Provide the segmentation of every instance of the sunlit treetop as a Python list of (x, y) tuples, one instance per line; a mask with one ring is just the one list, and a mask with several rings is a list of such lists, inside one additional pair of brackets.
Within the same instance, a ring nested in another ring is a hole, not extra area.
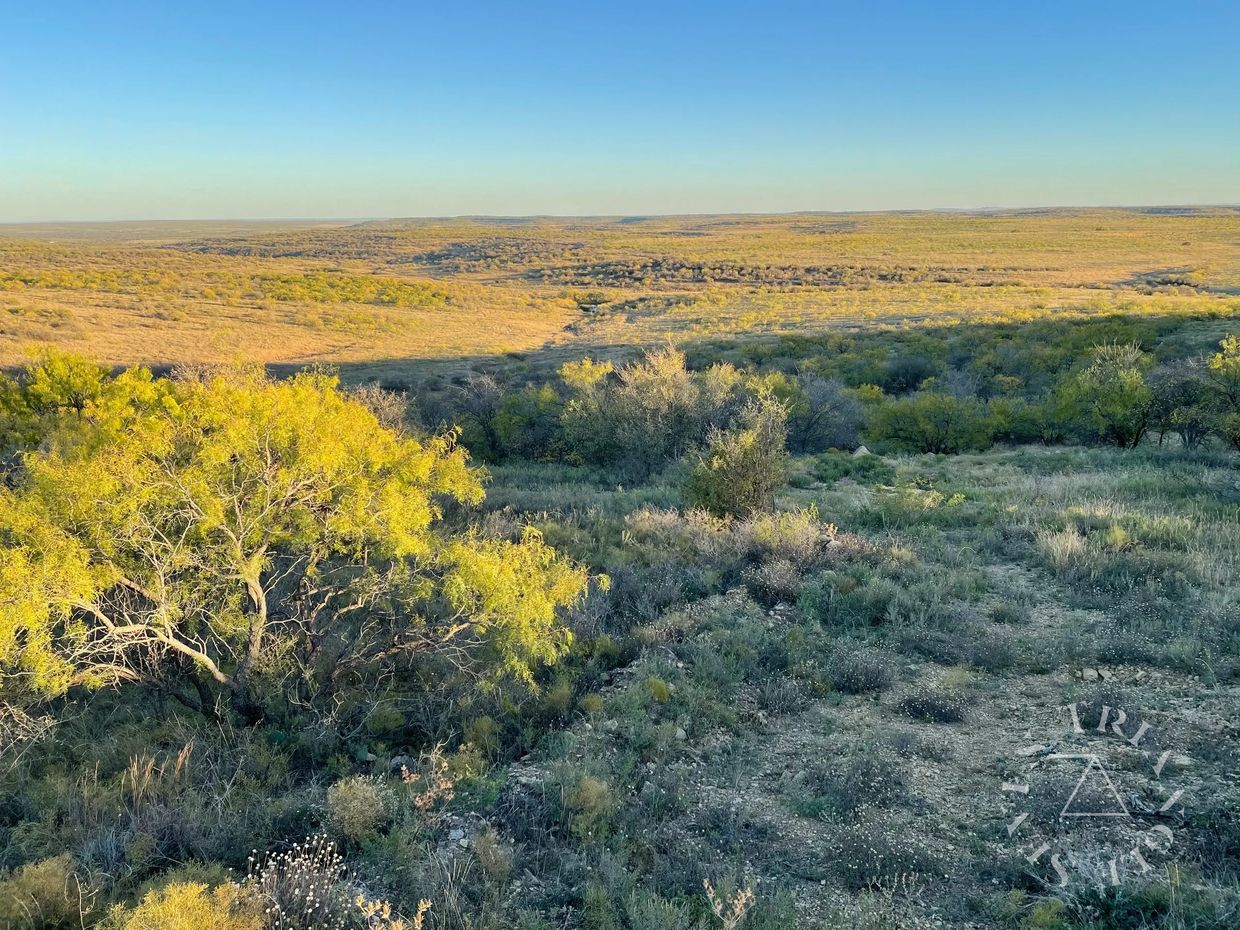
[(272, 382), (255, 370), (207, 371), (175, 380), (154, 378), (139, 368), (113, 376), (78, 360), (48, 355), (3, 388), (5, 437), (21, 450), (11, 489), (0, 492), (0, 664), (10, 686), (44, 694), (141, 678), (166, 657), (185, 661), (251, 711), (263, 677), (295, 670), (309, 692), (378, 664), (426, 652), (448, 640), (486, 655), (489, 673), (529, 678), (532, 665), (556, 660), (569, 638), (556, 623), (556, 610), (582, 595), (585, 572), (561, 560), (533, 533), (512, 541), (441, 530), (444, 501), (474, 506), (483, 500), (483, 473), (470, 467), (453, 434), (416, 439), (382, 425), (366, 407), (340, 392), (335, 377), (317, 372)]

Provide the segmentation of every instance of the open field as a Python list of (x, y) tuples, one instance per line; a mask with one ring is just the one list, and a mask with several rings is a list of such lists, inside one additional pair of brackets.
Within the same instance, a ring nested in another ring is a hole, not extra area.
[(117, 364), (169, 365), (241, 359), (296, 366), (312, 363), (347, 364), (353, 378), (401, 381), (429, 360), (445, 371), (459, 369), (463, 360), (543, 353), (550, 360), (673, 341), (974, 321), (1016, 321), (1063, 315), (1235, 312), (1240, 303), (1240, 209), (1022, 211), (984, 214), (915, 213), (657, 218), (387, 221), (352, 224), (109, 224), (62, 227), (0, 227), (0, 365), (19, 365), (30, 342), (49, 342)]

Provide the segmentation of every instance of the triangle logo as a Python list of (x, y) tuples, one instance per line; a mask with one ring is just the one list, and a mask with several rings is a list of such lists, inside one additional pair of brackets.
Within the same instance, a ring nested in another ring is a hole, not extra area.
[(1060, 812), (1059, 818), (1078, 817), (1127, 817), (1131, 816), (1108, 772), (1096, 754), (1056, 754), (1050, 758), (1085, 760), (1087, 764), (1075, 787)]

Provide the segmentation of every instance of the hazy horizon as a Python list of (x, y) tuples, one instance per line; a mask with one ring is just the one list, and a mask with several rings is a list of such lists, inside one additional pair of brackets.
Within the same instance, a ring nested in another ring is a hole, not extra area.
[(70, 218), (0, 221), (0, 226), (81, 226), (232, 223), (245, 224), (353, 224), (410, 221), (482, 221), (551, 220), (668, 219), (717, 216), (776, 217), (803, 215), (845, 215), (934, 213), (961, 214), (1016, 213), (1033, 211), (1116, 210), (1126, 211), (1175, 210), (1240, 210), (1240, 201), (1232, 202), (1158, 203), (1058, 203), (974, 206), (902, 207), (879, 209), (802, 209), (750, 211), (712, 210), (684, 212), (630, 211), (610, 213), (562, 213), (536, 212), (530, 213), (400, 214), (365, 216), (240, 216), (228, 215), (208, 216), (128, 217), (97, 219), (78, 219)]

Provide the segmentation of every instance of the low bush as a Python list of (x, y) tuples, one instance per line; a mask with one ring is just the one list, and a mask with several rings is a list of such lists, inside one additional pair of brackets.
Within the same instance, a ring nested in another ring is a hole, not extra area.
[(72, 858), (68, 853), (23, 866), (10, 876), (0, 878), (0, 926), (12, 927), (16, 930), (71, 930), (79, 927), (82, 915), (89, 915), (93, 909), (95, 893), (87, 881), (78, 875)]
[(879, 626), (888, 619), (888, 612), (899, 591), (895, 584), (883, 577), (861, 582), (852, 576), (831, 571), (818, 576), (804, 587), (798, 603), (802, 611), (825, 626), (839, 628), (853, 628)]
[(864, 819), (840, 831), (827, 842), (825, 851), (829, 861), (842, 882), (850, 889), (878, 888), (903, 876), (942, 873), (942, 867), (937, 862), (928, 845), (916, 830), (898, 829), (876, 820)]
[(898, 760), (889, 751), (876, 747), (858, 747), (853, 754), (833, 759), (810, 769), (804, 787), (816, 799), (822, 801), (822, 814), (849, 817), (870, 804), (885, 807), (903, 797), (906, 789), (904, 777)]
[(334, 833), (341, 838), (353, 842), (358, 842), (373, 836), (390, 821), (392, 814), (392, 794), (390, 788), (378, 779), (370, 776), (353, 776), (338, 781), (329, 788), (327, 794), (327, 809), (328, 821)]
[(574, 836), (583, 841), (600, 840), (605, 838), (612, 818), (616, 812), (617, 803), (610, 785), (602, 779), (583, 774), (569, 792), (565, 804), (571, 816), (571, 830)]
[(718, 515), (744, 515), (773, 510), (776, 492), (785, 485), (787, 464), (786, 435), (787, 412), (777, 400), (763, 397), (752, 401), (742, 412), (736, 428), (728, 430), (713, 428), (708, 436), (706, 448), (700, 453), (686, 484), (686, 496), (691, 506), (700, 507)]
[(111, 915), (109, 930), (261, 930), (264, 922), (258, 899), (245, 896), (239, 886), (223, 884), (212, 889), (202, 883), (174, 883), (146, 894), (139, 905), (130, 912), (116, 911)]
[(914, 719), (926, 722), (950, 723), (959, 722), (964, 719), (967, 706), (967, 699), (958, 692), (924, 686), (901, 698), (898, 705), (903, 712)]
[(827, 673), (834, 688), (839, 691), (853, 695), (876, 693), (887, 690), (894, 683), (895, 675), (892, 660), (882, 651), (871, 648), (839, 648), (832, 656), (827, 667)]

